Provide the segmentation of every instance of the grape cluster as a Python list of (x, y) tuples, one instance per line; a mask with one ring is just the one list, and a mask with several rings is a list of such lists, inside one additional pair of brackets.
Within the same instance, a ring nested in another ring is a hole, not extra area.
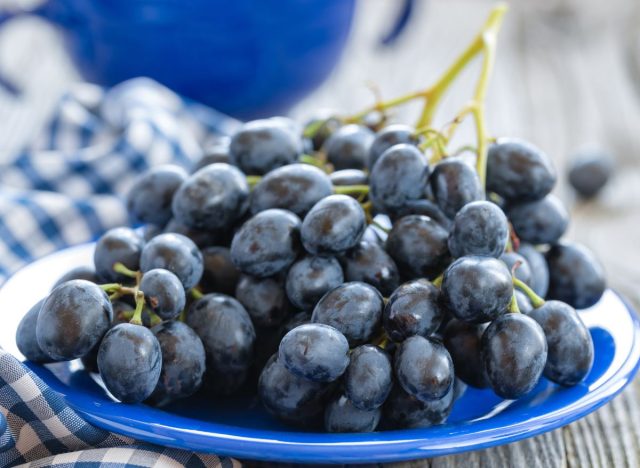
[(474, 166), (456, 156), (432, 160), (421, 146), (425, 136), (407, 125), (342, 124), (339, 119), (313, 120), (314, 134), (283, 117), (248, 122), (229, 140), (220, 140), (212, 155), (197, 163), (192, 173), (173, 166), (155, 167), (139, 177), (126, 198), (133, 220), (147, 224), (144, 232), (123, 226), (106, 232), (96, 243), (93, 269), (77, 268), (61, 278), (49, 295), (26, 314), (17, 331), (17, 346), (30, 361), (47, 362), (82, 358), (86, 368), (99, 372), (108, 391), (121, 402), (163, 405), (201, 391), (211, 399), (241, 392), (257, 394), (265, 409), (286, 423), (308, 428), (324, 427), (329, 432), (362, 432), (385, 428), (423, 427), (444, 422), (466, 385), (491, 389), (502, 398), (517, 399), (531, 391), (542, 376), (563, 386), (577, 385), (586, 377), (593, 363), (593, 342), (576, 309), (594, 306), (606, 289), (602, 267), (585, 247), (561, 239), (568, 226), (568, 212), (551, 192), (557, 176), (547, 155), (529, 142), (499, 138), (488, 150), (486, 191)]

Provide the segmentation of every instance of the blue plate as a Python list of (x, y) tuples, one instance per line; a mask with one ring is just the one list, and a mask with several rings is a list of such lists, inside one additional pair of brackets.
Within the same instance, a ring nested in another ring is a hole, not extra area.
[[(126, 405), (113, 401), (104, 390), (98, 377), (84, 371), (79, 361), (44, 366), (28, 363), (29, 367), (49, 385), (64, 395), (69, 405), (97, 426), (157, 444), (244, 458), (273, 461), (341, 463), (384, 462), (445, 455), (512, 442), (563, 426), (597, 409), (619, 393), (632, 379), (638, 369), (640, 357), (640, 324), (634, 311), (614, 291), (608, 291), (596, 306), (580, 312), (594, 339), (595, 361), (593, 369), (584, 383), (573, 388), (561, 388), (544, 380), (525, 398), (515, 401), (503, 401), (488, 390), (469, 389), (456, 404), (447, 424), (429, 428), (358, 434), (330, 434), (294, 431), (269, 417), (254, 398), (240, 398), (218, 402), (193, 399), (162, 410), (140, 405)], [(3, 314), (0, 346), (20, 356), (14, 341), (15, 330), (21, 317), (33, 303), (45, 296), (56, 279), (72, 267), (91, 263), (93, 245), (84, 245), (56, 253), (26, 267), (10, 279), (0, 291), (0, 310)]]

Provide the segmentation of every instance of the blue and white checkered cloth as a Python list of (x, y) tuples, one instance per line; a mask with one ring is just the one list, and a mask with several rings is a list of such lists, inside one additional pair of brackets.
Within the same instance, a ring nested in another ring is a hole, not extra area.
[[(2, 159), (0, 165), (0, 284), (14, 271), (26, 263), (63, 247), (91, 240), (109, 228), (128, 223), (128, 217), (121, 197), (136, 176), (150, 166), (172, 162), (187, 167), (201, 156), (201, 148), (212, 135), (230, 133), (239, 122), (179, 96), (150, 79), (138, 78), (121, 84), (109, 90), (87, 84), (78, 84), (63, 97), (50, 123), (35, 142), (15, 157)], [(230, 459), (192, 453), (145, 444), (93, 427), (65, 404), (64, 399), (12, 356), (0, 349), (0, 411), (7, 419), (8, 431), (0, 437), (0, 468), (17, 465), (67, 467), (232, 466), (237, 463)]]

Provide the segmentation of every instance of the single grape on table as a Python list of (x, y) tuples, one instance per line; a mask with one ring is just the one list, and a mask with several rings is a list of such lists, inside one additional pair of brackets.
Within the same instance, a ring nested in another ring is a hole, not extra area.
[[(164, 406), (199, 394), (210, 402), (248, 393), (273, 417), (299, 428), (337, 432), (356, 432), (425, 427), (444, 423), (468, 384), (509, 400), (527, 396), (543, 377), (560, 386), (583, 385), (594, 363), (594, 344), (579, 311), (597, 304), (607, 287), (603, 268), (590, 250), (565, 238), (570, 214), (553, 192), (557, 179), (551, 156), (530, 142), (507, 137), (493, 138), (486, 129), (483, 102), (489, 67), (485, 67), (472, 101), (443, 127), (432, 123), (440, 95), (449, 88), (452, 76), (446, 74), (428, 89), (379, 103), (357, 114), (323, 113), (303, 126), (281, 115), (245, 123), (236, 133), (205, 149), (203, 159), (186, 168), (158, 165), (140, 176), (125, 196), (132, 219), (145, 227), (123, 226), (109, 230), (96, 242), (94, 264), (71, 270), (24, 317), (15, 335), (19, 350), (30, 360), (43, 363), (81, 358), (87, 371), (98, 372), (111, 395), (121, 402)], [(418, 121), (412, 125), (393, 121), (390, 108), (417, 99), (425, 105)], [(451, 144), (458, 125), (468, 117), (481, 124), (475, 140), (461, 150)], [(503, 10), (498, 6), (477, 40), (495, 38)], [(474, 56), (496, 47), (494, 39), (476, 52), (462, 55), (451, 73), (458, 74)], [(580, 167), (572, 178), (585, 194), (597, 188), (580, 185)]]

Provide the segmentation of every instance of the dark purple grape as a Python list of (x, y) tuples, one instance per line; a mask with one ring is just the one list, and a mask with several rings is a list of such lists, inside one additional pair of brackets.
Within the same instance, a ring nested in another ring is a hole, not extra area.
[(572, 386), (582, 382), (593, 366), (594, 354), (594, 344), (589, 331), (575, 310), (570, 306), (562, 302), (551, 300), (528, 314), (543, 328), (548, 347), (548, 352), (544, 374), (548, 379), (565, 386)]
[[(181, 224), (174, 219), (171, 219), (164, 229), (163, 233), (172, 233), (184, 235), (193, 241), (199, 248), (203, 248), (221, 243), (225, 236), (222, 232), (214, 231), (207, 231), (189, 228)], [(161, 233), (157, 233), (154, 237)]]
[(269, 209), (255, 215), (243, 224), (233, 237), (230, 252), (233, 263), (243, 272), (258, 277), (268, 277), (284, 271), (294, 262), (300, 250), (300, 219), (294, 214), (288, 211), (280, 209)]
[(450, 265), (444, 273), (441, 292), (447, 308), (457, 319), (470, 323), (480, 323), (493, 320), (506, 312), (513, 295), (513, 287), (511, 274), (503, 262), (492, 257), (472, 256), (468, 256), (460, 258)]
[(165, 233), (152, 238), (144, 247), (140, 259), (140, 269), (145, 273), (153, 269), (163, 269), (168, 270), (178, 277), (184, 288), (188, 290), (198, 284), (203, 273), (203, 258), (200, 251), (193, 241), (187, 237), (179, 234), (171, 233)]
[(367, 283), (375, 287), (384, 296), (388, 296), (399, 286), (399, 274), (398, 269), (394, 261), (387, 253), (380, 244), (365, 241), (361, 241), (358, 245), (341, 257), (341, 262), (343, 266), (346, 281), (359, 281)]
[(348, 398), (343, 395), (338, 395), (331, 400), (327, 405), (325, 409), (324, 418), (325, 423), (324, 427), (327, 432), (334, 433), (341, 433), (356, 432), (360, 433), (367, 432), (374, 432), (380, 420), (381, 410), (377, 408), (370, 410), (364, 410), (356, 407)]
[(424, 197), (429, 171), (428, 163), (426, 158), (417, 147), (407, 144), (399, 144), (390, 148), (383, 153), (371, 170), (370, 177), (370, 189), (369, 196), (374, 206), (379, 212), (391, 214), (403, 208), (408, 202), (418, 200)]
[(386, 242), (386, 250), (398, 266), (401, 276), (409, 279), (425, 277), (431, 280), (439, 275), (446, 266), (450, 259), (447, 244), (449, 234), (447, 230), (431, 218), (419, 215), (408, 215), (395, 222)]
[(337, 129), (327, 140), (324, 145), (323, 149), (327, 156), (328, 161), (333, 165), (336, 170), (349, 169), (362, 169), (366, 167), (369, 149), (374, 139), (374, 133), (366, 127), (354, 124), (350, 124)]
[(252, 175), (263, 175), (276, 168), (296, 162), (302, 153), (302, 139), (280, 122), (270, 119), (262, 119), (245, 123), (241, 129), (233, 135), (230, 145), (230, 153), (231, 159), (244, 173)]
[(515, 277), (522, 281), (528, 285), (530, 285), (533, 274), (530, 266), (527, 260), (521, 255), (517, 253), (513, 252), (506, 252), (500, 256), (500, 260), (504, 262), (509, 270), (509, 271), (513, 271), (513, 268), (518, 261), (519, 265), (515, 271)]
[(394, 214), (394, 218), (399, 219), (405, 216), (414, 214), (417, 215), (422, 215), (431, 218), (442, 226), (448, 231), (450, 230), (453, 225), (453, 221), (447, 217), (437, 204), (427, 199), (416, 200), (408, 201), (406, 205), (399, 209)]
[(96, 244), (94, 252), (94, 263), (97, 275), (109, 282), (120, 282), (127, 281), (127, 277), (115, 272), (113, 268), (116, 263), (121, 263), (131, 270), (139, 270), (141, 254), (144, 246), (144, 241), (140, 235), (132, 229), (125, 227), (117, 227), (109, 230), (99, 238)]
[(203, 168), (209, 165), (217, 163), (225, 163), (230, 164), (231, 162), (229, 151), (229, 142), (215, 142), (215, 143), (205, 148), (203, 152), (203, 156), (194, 165), (191, 170), (192, 174)]
[(80, 266), (72, 269), (59, 278), (51, 289), (54, 289), (61, 284), (67, 281), (77, 279), (81, 279), (89, 281), (95, 283), (99, 283), (101, 282), (96, 273), (94, 267), (86, 266)]
[(73, 280), (64, 283), (53, 290), (42, 305), (37, 319), (36, 332), (37, 341), (41, 350), (53, 360), (69, 360), (81, 357), (98, 344), (108, 329), (113, 316), (112, 306), (105, 292), (96, 284), (83, 280)]
[(162, 354), (160, 345), (157, 339), (150, 330), (142, 326), (124, 323), (115, 326), (108, 331), (101, 343), (98, 354), (98, 367), (103, 381), (106, 387), (113, 396), (124, 403), (137, 403), (149, 398), (158, 383), (162, 367)]
[(484, 255), (498, 258), (504, 253), (509, 237), (509, 228), (507, 218), (502, 210), (496, 204), (486, 201), (476, 201), (467, 204), (456, 214), (448, 242), (448, 246), (452, 256), (457, 258), (467, 255)]
[(530, 266), (531, 270), (531, 279), (529, 285), (537, 295), (544, 297), (547, 295), (549, 280), (549, 270), (544, 255), (540, 252), (532, 245), (525, 243), (520, 243), (517, 253), (526, 259)]
[(206, 352), (207, 360), (206, 378), (215, 384), (216, 380), (227, 378), (229, 385), (225, 390), (229, 392), (243, 383), (247, 372), (252, 363), (255, 338), (255, 330), (249, 315), (240, 302), (229, 296), (218, 294), (207, 294), (192, 305), (189, 310), (186, 323), (195, 331), (202, 341)]
[(324, 324), (313, 323), (298, 326), (285, 335), (280, 344), (278, 354), (278, 360), (292, 373), (303, 378), (316, 382), (332, 382), (339, 378), (345, 371), (349, 363), (349, 345), (345, 336), (336, 329)]
[(603, 268), (591, 251), (582, 245), (575, 243), (561, 243), (552, 247), (546, 254), (550, 277), (547, 297), (564, 302), (577, 309), (581, 309), (591, 307), (599, 301), (606, 288), (606, 283)]
[(163, 227), (170, 219), (172, 215), (172, 200), (175, 193), (187, 177), (187, 173), (182, 167), (174, 165), (163, 165), (154, 167), (137, 177), (127, 195), (127, 209), (134, 221)]
[(313, 427), (318, 421), (324, 410), (324, 405), (327, 395), (327, 387), (325, 383), (311, 381), (295, 375), (288, 371), (283, 364), (276, 359), (275, 353), (266, 364), (260, 376), (258, 384), (258, 393), (260, 400), (264, 406), (271, 414), (288, 423), (303, 427)]
[(231, 257), (230, 251), (227, 247), (211, 246), (203, 249), (202, 252), (204, 263), (204, 269), (200, 284), (205, 292), (215, 292), (230, 295), (235, 294), (236, 287), (240, 277), (241, 273), (233, 263)]
[(338, 260), (333, 257), (318, 257), (306, 256), (292, 265), (287, 275), (286, 282), (286, 292), (289, 299), (294, 306), (300, 309), (307, 310), (313, 309), (322, 296), (328, 291), (342, 284), (344, 280), (343, 271)]
[(587, 198), (593, 197), (599, 193), (609, 180), (613, 172), (613, 158), (601, 150), (595, 150), (591, 149), (574, 155), (570, 164), (568, 172), (568, 181), (580, 196)]
[(345, 394), (349, 399), (353, 406), (361, 410), (369, 411), (380, 407), (386, 399), (392, 387), (392, 369), (389, 355), (382, 349), (374, 345), (366, 344), (356, 348), (351, 352), (350, 361), (343, 378)]
[(172, 211), (175, 220), (188, 228), (202, 230), (217, 230), (226, 229), (242, 218), (248, 207), (249, 187), (244, 174), (234, 166), (222, 163), (217, 163), (206, 166), (187, 178), (173, 196)]
[(272, 208), (279, 208), (289, 210), (302, 218), (317, 202), (333, 193), (333, 187), (328, 175), (316, 167), (306, 164), (291, 164), (273, 170), (265, 175), (253, 189), (250, 195), (250, 210), (252, 214)]
[(414, 336), (406, 339), (399, 345), (394, 357), (394, 370), (399, 383), (405, 391), (423, 401), (437, 400), (443, 398), (451, 389), (455, 377), (452, 359), (445, 347), (440, 342), (419, 336)]
[(258, 278), (247, 275), (242, 275), (237, 285), (235, 296), (238, 301), (243, 305), (250, 316), (254, 326), (265, 327), (273, 327), (278, 325), (284, 321), (291, 311), (291, 305), (288, 300), (283, 279), (278, 277)]
[(504, 399), (517, 399), (530, 392), (538, 382), (544, 369), (547, 358), (547, 344), (543, 330), (537, 322), (524, 314), (508, 313), (494, 320), (486, 329), (481, 339), (481, 354), (488, 381), (496, 394)]
[(519, 239), (534, 244), (551, 244), (557, 242), (567, 229), (569, 222), (569, 215), (562, 203), (558, 198), (553, 195), (548, 195), (540, 200), (516, 203), (508, 206), (507, 212), (515, 232)]
[(301, 231), (301, 237), (305, 250), (314, 255), (329, 255), (341, 253), (357, 245), (361, 238), (366, 227), (366, 222), (364, 210), (356, 200), (346, 195), (331, 195), (317, 202), (303, 220)]
[(365, 185), (368, 184), (368, 175), (363, 171), (359, 169), (343, 169), (329, 174), (330, 182), (335, 186)]
[(38, 343), (36, 331), (37, 322), (40, 311), (45, 299), (42, 299), (35, 304), (22, 318), (16, 330), (16, 343), (19, 350), (29, 361), (46, 363), (54, 361), (51, 357), (41, 349)]
[(205, 352), (202, 342), (196, 333), (188, 326), (182, 322), (176, 321), (171, 321), (157, 325), (151, 330), (159, 342), (162, 356), (162, 365), (159, 380), (150, 398), (154, 404), (161, 406), (175, 400), (191, 396), (200, 388), (205, 370)]
[(474, 168), (469, 165), (458, 158), (448, 158), (438, 163), (434, 168), (432, 173), (429, 178), (429, 182), (432, 192), (437, 203), (440, 208), (449, 218), (453, 218), (460, 209), (468, 203), (484, 199), (484, 192), (477, 173)]
[(407, 282), (398, 287), (389, 298), (383, 313), (383, 325), (389, 337), (396, 342), (400, 342), (414, 335), (429, 336), (437, 330), (441, 323), (444, 315), (440, 302), (440, 291), (426, 279), (419, 279)]
[(497, 143), (490, 146), (488, 154), (487, 169), (487, 190), (494, 192), (509, 201), (517, 201), (538, 200), (550, 193), (557, 179), (556, 173), (548, 156), (538, 148), (527, 142), (518, 139), (500, 138)]
[(337, 329), (346, 337), (351, 346), (367, 342), (372, 338), (377, 331), (380, 324), (384, 304), (382, 296), (375, 288), (368, 284), (360, 282), (347, 282), (327, 292), (319, 301), (313, 311), (312, 322), (329, 325)]
[(454, 390), (453, 385), (443, 398), (436, 400), (426, 402), (422, 401), (408, 393), (399, 385), (395, 384), (387, 400), (384, 405), (383, 410), (385, 421), (391, 428), (399, 429), (422, 428), (444, 423), (450, 414), (453, 407), (454, 399)]
[(515, 289), (514, 292), (519, 310), (521, 313), (528, 314), (534, 309), (529, 299), (522, 291)]
[(420, 139), (415, 134), (415, 129), (409, 126), (401, 124), (393, 124), (381, 129), (376, 135), (369, 149), (368, 162), (368, 168), (371, 170), (384, 152), (393, 146), (403, 143), (417, 146)]
[(443, 338), (444, 344), (451, 356), (453, 363), (456, 376), (465, 383), (474, 387), (481, 388), (485, 388), (489, 386), (484, 370), (484, 365), (481, 358), (481, 338), (487, 326), (486, 324), (469, 324), (458, 320), (454, 318), (450, 320), (445, 329)]
[(178, 277), (170, 271), (163, 269), (153, 269), (144, 273), (143, 277), (140, 284), (140, 290), (144, 292), (146, 304), (162, 319), (167, 320), (176, 318), (182, 311), (186, 303), (186, 297), (183, 285)]

